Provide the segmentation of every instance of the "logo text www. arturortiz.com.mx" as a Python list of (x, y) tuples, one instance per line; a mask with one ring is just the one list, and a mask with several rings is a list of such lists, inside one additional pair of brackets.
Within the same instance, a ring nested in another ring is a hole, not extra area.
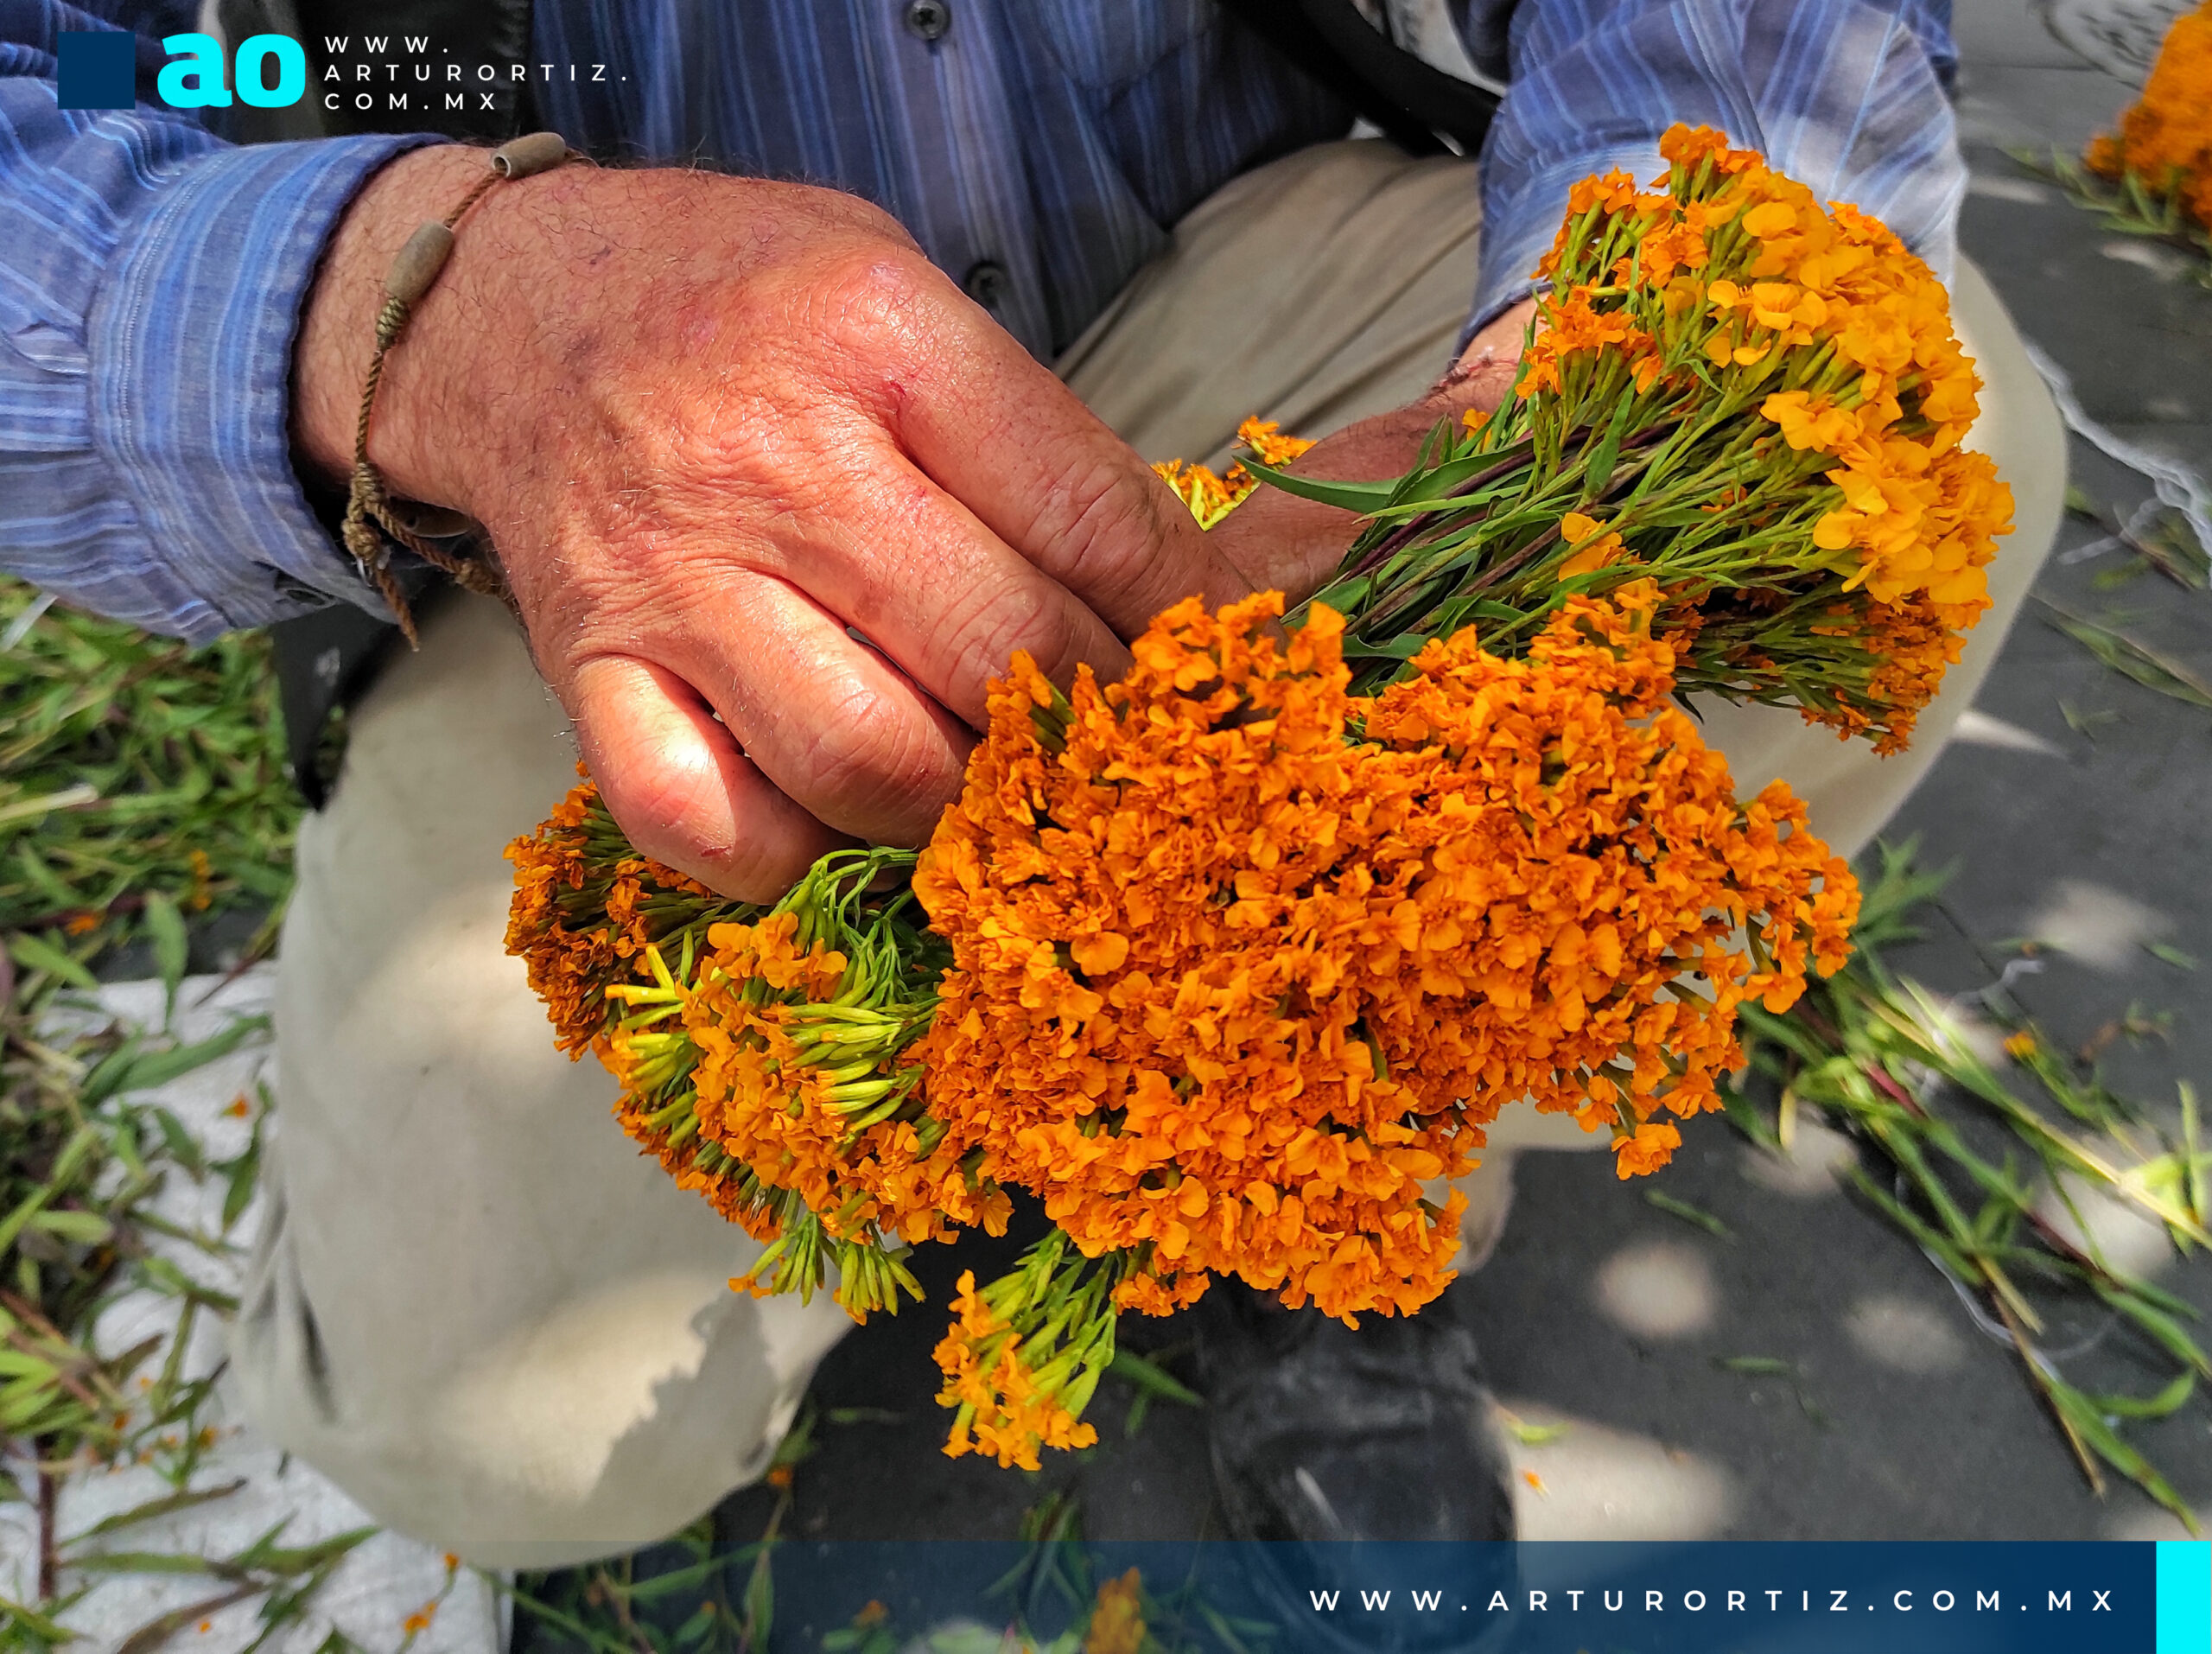
[[(327, 37), (319, 100), (327, 111), (423, 112), (493, 108), (499, 90), (526, 79), (606, 81), (607, 65), (463, 64), (442, 53), (433, 62), (429, 36)], [(168, 58), (154, 76), (154, 98), (180, 111), (231, 107), (234, 102), (264, 109), (290, 107), (308, 95), (311, 71), (301, 42), (277, 34), (249, 35), (227, 57), (221, 41), (203, 33), (166, 35), (159, 44)], [(139, 102), (140, 51), (150, 44), (122, 31), (62, 31), (57, 40), (57, 97), (62, 109), (122, 111)], [(348, 50), (356, 44), (367, 56), (357, 57)]]

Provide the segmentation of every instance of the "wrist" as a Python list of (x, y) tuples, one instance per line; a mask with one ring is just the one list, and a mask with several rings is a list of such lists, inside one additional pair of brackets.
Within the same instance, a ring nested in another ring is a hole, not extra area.
[[(378, 173), (358, 196), (333, 234), (304, 309), (294, 354), (292, 414), (295, 445), (308, 468), (340, 484), (353, 468), (356, 429), (388, 272), (401, 249), (423, 222), (442, 219), (485, 174), (488, 152), (464, 145), (443, 144), (404, 154)], [(465, 289), (472, 273), (461, 267), (469, 230), (491, 204), (489, 197), (463, 221), (454, 258), (416, 311), (404, 340), (387, 354), (367, 450), (394, 495), (473, 512), (481, 491), (471, 474), (474, 445), (456, 439), (457, 392), (479, 376), (475, 359), (484, 329)]]

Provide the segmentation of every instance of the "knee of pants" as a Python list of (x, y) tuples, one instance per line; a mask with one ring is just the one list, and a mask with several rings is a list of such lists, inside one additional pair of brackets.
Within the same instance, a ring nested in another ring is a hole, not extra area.
[(382, 1524), (480, 1567), (549, 1568), (629, 1551), (666, 1538), (763, 1473), (800, 1403), (815, 1365), (849, 1324), (842, 1314), (791, 1301), (757, 1301), (731, 1291), (722, 1275), (695, 1269), (628, 1280), (566, 1301), (439, 1371), (388, 1359), (365, 1376), (334, 1361), (315, 1313), (305, 1301), (281, 1236), (258, 1256), (232, 1339), (232, 1380), (257, 1430), (330, 1478)]

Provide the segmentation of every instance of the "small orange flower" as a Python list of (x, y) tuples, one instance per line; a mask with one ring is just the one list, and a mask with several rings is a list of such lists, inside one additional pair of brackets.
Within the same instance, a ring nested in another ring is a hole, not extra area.
[(1083, 1645), (1083, 1654), (1139, 1654), (1147, 1634), (1143, 1615), (1141, 1572), (1134, 1566), (1118, 1578), (1107, 1580), (1098, 1586)]
[(1618, 534), (1605, 530), (1602, 525), (1581, 512), (1569, 512), (1560, 520), (1560, 543), (1571, 549), (1571, 554), (1560, 565), (1556, 574), (1561, 581), (1630, 560)]
[(1237, 440), (1251, 451), (1260, 462), (1271, 468), (1280, 467), (1309, 451), (1314, 445), (1313, 441), (1282, 433), (1275, 421), (1263, 421), (1254, 417), (1246, 418), (1237, 428)]
[(1672, 1123), (1646, 1122), (1616, 1142), (1617, 1174), (1622, 1179), (1653, 1172), (1667, 1164), (1681, 1142), (1680, 1130)]

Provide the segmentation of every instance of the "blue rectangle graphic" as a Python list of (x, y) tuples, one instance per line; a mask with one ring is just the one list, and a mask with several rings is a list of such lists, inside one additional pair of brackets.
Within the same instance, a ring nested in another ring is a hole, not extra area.
[(135, 102), (136, 43), (133, 35), (121, 31), (62, 31), (57, 38), (57, 99), (60, 108), (76, 110), (111, 110), (133, 108)]
[(2158, 1543), (2156, 1571), (2157, 1654), (2212, 1654), (2212, 1541), (2179, 1541)]

